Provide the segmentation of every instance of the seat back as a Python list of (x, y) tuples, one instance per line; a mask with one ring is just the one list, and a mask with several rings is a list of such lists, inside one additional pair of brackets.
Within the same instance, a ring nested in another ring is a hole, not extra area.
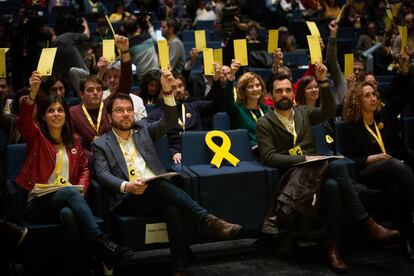
[(336, 154), (339, 155), (344, 155), (343, 153), (344, 149), (343, 144), (343, 131), (344, 123), (342, 122), (335, 122), (335, 131), (336, 149)]
[[(182, 140), (182, 165), (189, 166), (201, 164), (209, 164), (214, 154), (206, 145), (205, 140), (206, 131), (192, 131), (183, 133)], [(239, 160), (244, 161), (253, 161), (253, 155), (250, 144), (247, 130), (241, 129), (237, 130), (228, 130), (224, 131), (229, 137), (231, 141), (230, 153), (236, 156)], [(218, 145), (221, 145), (221, 141), (217, 141)]]
[(216, 130), (226, 130), (230, 129), (230, 119), (226, 112), (219, 112), (213, 115), (213, 129)]
[(155, 147), (158, 157), (164, 166), (167, 171), (171, 169), (172, 165), (172, 160), (169, 146), (168, 141), (168, 139), (166, 135), (164, 135), (154, 143), (155, 145)]
[(329, 147), (326, 141), (326, 135), (328, 134), (322, 124), (317, 124), (319, 125), (313, 125), (312, 128), (313, 133), (316, 144), (318, 154), (323, 155), (332, 155), (333, 153)]
[(7, 163), (7, 178), (5, 179), (9, 180), (14, 181), (15, 179), (18, 175), (22, 166), (23, 166), (26, 156), (26, 144), (9, 144), (11, 145), (7, 145), (6, 155)]
[(402, 119), (403, 125), (403, 132), (405, 145), (407, 149), (411, 156), (412, 157), (414, 157), (414, 117), (406, 117)]

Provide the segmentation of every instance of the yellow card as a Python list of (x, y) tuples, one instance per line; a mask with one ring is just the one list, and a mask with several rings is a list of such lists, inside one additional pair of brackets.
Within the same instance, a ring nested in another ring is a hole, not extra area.
[(320, 45), (319, 36), (308, 35), (307, 37), (309, 48), (311, 59), (311, 64), (314, 64), (318, 62), (322, 62), (322, 53)]
[(403, 53), (405, 49), (405, 48), (407, 45), (407, 26), (398, 26), (399, 31), (401, 39), (401, 50), (400, 48), (401, 53)]
[(103, 54), (102, 56), (106, 59), (108, 63), (114, 62), (115, 60), (115, 41), (112, 39), (108, 39), (110, 40), (103, 40), (103, 46), (102, 44), (103, 50)]
[(294, 155), (303, 155), (303, 153), (300, 146), (299, 145), (289, 150), (289, 155), (293, 156)]
[(394, 17), (392, 12), (391, 9), (386, 9), (386, 14), (389, 19), (393, 19), (393, 17)]
[(396, 3), (392, 5), (391, 8), (393, 17), (397, 17), (401, 6), (401, 3)]
[(222, 48), (218, 48), (220, 49), (214, 49), (213, 52), (213, 56), (214, 62), (218, 62), (222, 67), (223, 65), (223, 57)]
[(203, 51), (204, 69), (204, 74), (206, 75), (210, 75), (210, 76), (214, 75), (215, 71), (213, 61), (214, 63), (213, 49), (209, 48), (204, 48)]
[(391, 29), (392, 23), (392, 19), (387, 16), (384, 17), (385, 30), (387, 31)]
[(53, 68), (54, 61), (57, 49), (58, 48), (43, 48), (38, 64), (37, 70), (41, 76), (51, 76)]
[(168, 44), (167, 40), (158, 40), (159, 59), (160, 65), (162, 70), (164, 70), (168, 69), (170, 65), (169, 56), (169, 51)]
[(7, 77), (6, 66), (6, 52), (5, 48), (0, 48), (0, 78), (5, 78)]
[(342, 17), (343, 12), (345, 9), (347, 5), (346, 3), (345, 5), (343, 5), (341, 9), (339, 14), (338, 15), (336, 19), (336, 22), (339, 23)]
[(5, 53), (7, 53), (9, 49), (9, 48), (0, 48), (0, 50), (4, 50), (3, 49), (5, 50)]
[(247, 66), (248, 64), (247, 45), (246, 39), (237, 39), (233, 41), (234, 43), (234, 51), (235, 59), (242, 64), (240, 65), (242, 66)]
[(320, 38), (320, 33), (317, 26), (315, 22), (310, 21), (306, 21), (306, 23), (310, 31), (312, 36), (319, 36)]
[(202, 51), (205, 48), (207, 48), (206, 39), (206, 37), (205, 30), (199, 30), (195, 31), (195, 46), (198, 51)]
[(168, 236), (167, 227), (166, 223), (156, 223), (152, 224), (146, 224), (145, 235), (145, 244), (160, 243), (165, 243), (169, 241)]
[(273, 54), (274, 52), (278, 47), (278, 41), (279, 31), (277, 30), (269, 30), (268, 35), (268, 53), (269, 53)]
[(353, 74), (354, 60), (354, 54), (352, 53), (348, 54), (345, 54), (344, 61), (344, 76), (346, 79), (349, 75)]

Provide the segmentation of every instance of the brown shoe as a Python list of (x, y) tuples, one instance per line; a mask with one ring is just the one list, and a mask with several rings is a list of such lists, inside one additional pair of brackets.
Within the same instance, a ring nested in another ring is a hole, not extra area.
[(328, 264), (333, 272), (342, 274), (348, 272), (348, 268), (347, 266), (342, 259), (339, 253), (338, 245), (336, 243), (332, 243), (328, 245), (327, 252), (327, 260)]
[(203, 217), (203, 222), (206, 227), (207, 233), (215, 238), (223, 240), (225, 239), (229, 239), (233, 237), (240, 231), (241, 227), (240, 225), (236, 224), (229, 223), (224, 220), (217, 217), (211, 214), (206, 214), (204, 218)]
[(386, 228), (381, 225), (377, 224), (375, 220), (370, 217), (366, 222), (364, 226), (364, 235), (367, 240), (375, 240), (382, 241), (394, 239), (400, 236), (400, 232), (398, 230), (390, 229)]

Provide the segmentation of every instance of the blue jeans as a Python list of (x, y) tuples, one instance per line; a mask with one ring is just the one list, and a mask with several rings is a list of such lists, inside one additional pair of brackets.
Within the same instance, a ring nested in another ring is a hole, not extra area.
[(90, 239), (94, 239), (101, 235), (102, 232), (96, 223), (92, 213), (87, 203), (78, 190), (72, 187), (65, 187), (55, 192), (32, 200), (28, 203), (27, 210), (27, 216), (31, 219), (35, 220), (52, 222), (62, 218), (61, 210), (66, 207), (70, 208), (82, 232)]
[(195, 224), (199, 222), (206, 215), (207, 210), (203, 208), (186, 193), (181, 189), (177, 187), (171, 182), (161, 179), (150, 182), (145, 192), (141, 195), (127, 194), (122, 203), (113, 211), (117, 214), (121, 214), (138, 216), (147, 215), (161, 215), (165, 216), (166, 220), (170, 244), (170, 248), (175, 267), (178, 269), (186, 267), (188, 264), (191, 252), (189, 248), (191, 237), (188, 232), (194, 228)]
[(356, 223), (369, 217), (363, 206), (353, 185), (353, 181), (349, 173), (349, 171), (353, 165), (351, 161), (344, 159), (330, 161), (328, 168), (327, 177), (322, 186), (323, 211), (327, 229), (327, 242), (336, 242), (341, 239), (342, 231), (344, 226)]

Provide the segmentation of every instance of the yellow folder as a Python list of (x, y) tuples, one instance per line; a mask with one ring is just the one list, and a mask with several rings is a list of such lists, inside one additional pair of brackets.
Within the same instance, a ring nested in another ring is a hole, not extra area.
[(319, 37), (321, 36), (317, 26), (315, 22), (311, 21), (306, 21), (306, 23), (310, 31), (312, 36), (319, 36)]
[(206, 35), (204, 30), (199, 30), (195, 31), (195, 46), (198, 51), (202, 51), (205, 48), (207, 48), (206, 39)]
[(0, 48), (0, 78), (5, 78), (7, 77), (6, 66), (6, 54), (9, 49), (7, 48)]
[(218, 62), (222, 67), (223, 65), (223, 57), (222, 48), (218, 48), (220, 49), (215, 49), (213, 50), (213, 54), (214, 62)]
[(311, 64), (314, 64), (318, 62), (322, 62), (322, 55), (319, 38), (321, 38), (319, 36), (309, 35), (307, 37), (310, 52), (311, 60)]
[(54, 61), (57, 49), (58, 48), (43, 48), (38, 64), (37, 71), (39, 72), (40, 76), (51, 76), (53, 68)]
[(407, 26), (398, 26), (399, 31), (401, 39), (401, 48), (400, 50), (402, 54), (405, 50), (406, 45), (407, 47)]
[(352, 53), (348, 53), (350, 54), (345, 54), (344, 61), (344, 76), (346, 79), (349, 75), (353, 74), (354, 60), (354, 54)]
[(169, 68), (170, 64), (169, 55), (169, 51), (168, 44), (167, 40), (158, 40), (159, 59), (160, 65), (162, 70), (170, 69)]
[(246, 39), (237, 39), (233, 41), (234, 43), (234, 51), (235, 59), (242, 64), (240, 65), (242, 66), (247, 66), (248, 64), (247, 45)]
[(269, 53), (273, 54), (274, 52), (278, 47), (278, 41), (279, 31), (277, 30), (269, 30), (268, 35), (268, 53)]
[(204, 48), (203, 51), (204, 69), (204, 74), (207, 75), (214, 75), (215, 72), (214, 67), (214, 62), (213, 49), (209, 48)]

